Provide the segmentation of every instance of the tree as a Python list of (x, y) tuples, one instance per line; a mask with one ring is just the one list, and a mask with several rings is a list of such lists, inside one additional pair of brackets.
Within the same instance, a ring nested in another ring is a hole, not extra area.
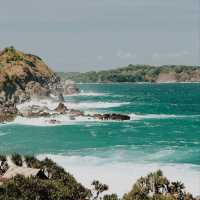
[(103, 193), (103, 192), (108, 190), (108, 186), (99, 182), (98, 180), (94, 180), (92, 183), (92, 186), (94, 186), (94, 190), (95, 194), (93, 196), (93, 200), (97, 200), (98, 199), (100, 194)]

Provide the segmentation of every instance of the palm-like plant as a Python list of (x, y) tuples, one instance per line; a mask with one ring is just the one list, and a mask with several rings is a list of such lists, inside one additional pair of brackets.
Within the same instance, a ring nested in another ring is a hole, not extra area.
[(92, 186), (94, 186), (94, 190), (96, 194), (94, 195), (93, 200), (97, 200), (98, 199), (100, 194), (103, 193), (103, 192), (108, 190), (108, 186), (105, 184), (100, 183), (98, 180), (94, 180), (92, 183)]

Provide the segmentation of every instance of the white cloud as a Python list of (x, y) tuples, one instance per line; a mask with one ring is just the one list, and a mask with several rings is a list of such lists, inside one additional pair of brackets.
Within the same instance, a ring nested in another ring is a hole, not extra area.
[(121, 59), (135, 59), (136, 58), (136, 54), (126, 51), (119, 50), (117, 53), (117, 57), (119, 57)]

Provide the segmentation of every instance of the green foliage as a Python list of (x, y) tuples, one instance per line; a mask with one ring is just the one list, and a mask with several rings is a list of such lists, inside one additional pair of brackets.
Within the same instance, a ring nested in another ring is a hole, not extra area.
[[(66, 80), (69, 79), (73, 80), (77, 82), (86, 82), (90, 83), (95, 82), (156, 82), (156, 81), (161, 73), (162, 75), (162, 73), (175, 75), (176, 76), (178, 81), (190, 81), (193, 77), (193, 73), (197, 73), (197, 71), (200, 75), (200, 69), (197, 67), (192, 66), (172, 65), (165, 65), (157, 67), (156, 66), (144, 65), (131, 65), (131, 64), (126, 67), (121, 68), (112, 70), (101, 71), (97, 72), (93, 71), (84, 73), (74, 72), (67, 73), (61, 72), (57, 74), (61, 77), (61, 78)], [(189, 77), (186, 80), (185, 79), (185, 77)]]
[(77, 187), (76, 193), (73, 193), (70, 188), (65, 185), (62, 181), (58, 180), (57, 181), (53, 180), (44, 180), (36, 178), (31, 177), (29, 178), (25, 178), (19, 175), (5, 183), (0, 189), (0, 199), (8, 199), (12, 200), (16, 199), (31, 200), (65, 200), (63, 199), (70, 200), (85, 200), (89, 198), (82, 194), (82, 191), (79, 191)]
[(20, 155), (16, 153), (15, 153), (11, 155), (11, 159), (15, 165), (20, 166), (24, 165), (23, 164), (23, 163), (21, 155)]
[(167, 178), (163, 176), (163, 174), (161, 170), (148, 174), (146, 177), (142, 177), (139, 179), (137, 181), (133, 186), (132, 190), (128, 193), (124, 195), (123, 200), (184, 200), (188, 199), (192, 200), (193, 198), (192, 196), (187, 194), (183, 191), (185, 187), (184, 186), (181, 182), (177, 181), (178, 182), (170, 182)]
[(40, 161), (33, 156), (29, 156), (28, 155), (24, 156), (25, 161), (27, 165), (27, 167), (34, 168), (40, 168), (41, 164), (40, 166)]
[(7, 160), (6, 155), (2, 154), (0, 154), (0, 160), (1, 162), (5, 162)]
[[(0, 199), (16, 200), (20, 199), (33, 200), (37, 199), (38, 200), (88, 200), (91, 196), (91, 191), (87, 189), (79, 183), (76, 180), (71, 174), (67, 173), (64, 169), (60, 167), (54, 162), (47, 158), (41, 161), (32, 156), (24, 156), (27, 166), (32, 167), (36, 166), (36, 167), (47, 171), (48, 179), (44, 179), (37, 177), (32, 177), (26, 178), (19, 175), (8, 181), (3, 184), (0, 188)], [(12, 154), (12, 160), (17, 164), (22, 157), (18, 154)]]
[(0, 63), (3, 67), (3, 64), (8, 63), (10, 63), (18, 61), (22, 61), (24, 60), (23, 53), (21, 53), (17, 51), (16, 50), (12, 45), (11, 47), (9, 47), (5, 48), (1, 54), (2, 58), (0, 59)]
[(116, 194), (113, 194), (109, 195), (104, 195), (103, 200), (119, 200), (118, 196)]
[(98, 199), (100, 194), (103, 193), (103, 192), (108, 190), (108, 186), (99, 182), (98, 180), (95, 180), (92, 182), (92, 186), (94, 187), (95, 194), (93, 196), (93, 200), (97, 200)]
[[(48, 179), (41, 176), (37, 177), (30, 177), (26, 178), (20, 175), (13, 178), (0, 185), (0, 200), (37, 200), (82, 200), (120, 200), (116, 194), (106, 195), (102, 196), (102, 193), (108, 190), (108, 185), (103, 184), (96, 180), (92, 182), (93, 189), (92, 191), (86, 188), (77, 182), (75, 178), (61, 167), (51, 160), (47, 158), (41, 161), (36, 158), (32, 156), (24, 156), (24, 159), (28, 167), (37, 168), (43, 170), (48, 177)], [(137, 181), (133, 186), (132, 190), (128, 193), (123, 196), (122, 200), (195, 200), (192, 195), (184, 191), (185, 188), (182, 182), (177, 181), (175, 182), (170, 182), (163, 174), (161, 170), (151, 173), (146, 176), (139, 179)], [(11, 158), (13, 162), (19, 166), (23, 165), (22, 164), (22, 157), (18, 154), (13, 154)], [(6, 166), (6, 158), (4, 155), (0, 155), (0, 167)]]

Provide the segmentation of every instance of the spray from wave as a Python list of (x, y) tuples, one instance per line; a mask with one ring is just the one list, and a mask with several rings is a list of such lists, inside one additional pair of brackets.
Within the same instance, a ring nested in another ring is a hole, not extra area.
[(161, 169), (168, 178), (173, 181), (179, 180), (184, 183), (188, 191), (195, 195), (199, 195), (200, 181), (199, 179), (200, 175), (200, 170), (199, 166), (192, 165), (188, 164), (172, 164), (150, 163), (121, 162), (114, 161), (110, 163), (110, 159), (107, 160), (102, 158), (87, 156), (75, 156), (53, 155), (39, 155), (38, 158), (41, 159), (47, 156), (55, 161), (62, 166), (68, 171), (74, 175), (79, 181), (88, 187), (90, 187), (93, 180), (97, 179), (104, 183), (108, 184), (110, 189), (109, 192), (112, 193), (116, 193), (120, 196), (129, 191), (136, 180), (142, 176), (144, 176), (149, 173), (156, 170)]

